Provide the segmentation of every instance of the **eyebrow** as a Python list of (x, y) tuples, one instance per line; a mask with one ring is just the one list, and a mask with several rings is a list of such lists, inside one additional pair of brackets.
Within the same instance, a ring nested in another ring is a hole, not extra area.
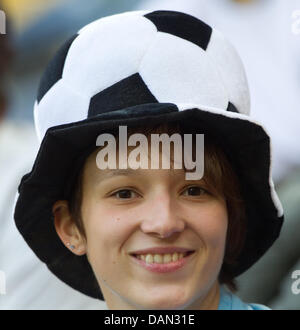
[[(99, 170), (101, 174), (98, 176), (96, 181), (100, 181), (115, 177), (120, 176), (129, 176), (133, 177), (134, 176), (138, 176), (142, 175), (141, 171), (142, 171), (140, 168), (136, 169), (126, 168), (128, 169), (112, 169), (108, 171), (106, 170)], [(199, 183), (199, 181), (204, 184), (207, 185), (206, 181), (202, 178), (200, 179), (202, 180), (186, 180), (188, 184), (189, 183)]]
[(136, 170), (128, 168), (129, 169), (119, 169), (109, 170), (109, 171), (105, 173), (105, 170), (100, 170), (101, 172), (101, 180), (117, 176), (131, 176), (140, 174), (140, 173), (139, 169)]

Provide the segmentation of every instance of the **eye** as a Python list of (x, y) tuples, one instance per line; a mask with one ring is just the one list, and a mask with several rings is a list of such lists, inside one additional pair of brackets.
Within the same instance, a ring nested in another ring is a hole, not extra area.
[(112, 196), (116, 196), (118, 200), (119, 199), (127, 199), (134, 198), (139, 196), (136, 192), (130, 189), (121, 189), (123, 190), (119, 190), (112, 194)]
[(208, 193), (204, 188), (197, 186), (192, 186), (187, 188), (183, 191), (183, 195), (188, 196), (200, 196)]

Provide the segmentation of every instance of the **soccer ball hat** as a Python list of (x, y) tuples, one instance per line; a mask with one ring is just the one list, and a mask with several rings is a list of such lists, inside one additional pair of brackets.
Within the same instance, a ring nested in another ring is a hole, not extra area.
[(183, 122), (216, 137), (229, 158), (239, 179), (246, 208), (247, 226), (245, 243), (234, 269), (234, 275), (238, 276), (254, 264), (269, 248), (279, 235), (283, 221), (283, 209), (274, 188), (271, 173), (271, 149), (269, 136), (263, 127), (249, 117), (250, 107), (249, 91), (242, 63), (234, 48), (219, 32), (200, 20), (184, 13), (169, 11), (142, 12), (136, 11), (102, 18), (85, 26), (62, 46), (48, 66), (41, 80), (34, 111), (34, 116), (37, 134), (41, 142), (40, 148), (31, 172), (25, 175), (21, 180), (15, 212), (16, 225), (29, 246), (56, 276), (75, 289), (94, 298), (104, 299), (86, 256), (76, 256), (63, 245), (55, 230), (52, 209), (53, 204), (58, 200), (67, 199), (72, 185), (72, 173), (77, 173), (85, 158), (95, 146), (97, 136), (123, 125), (132, 126), (155, 125), (167, 122)]

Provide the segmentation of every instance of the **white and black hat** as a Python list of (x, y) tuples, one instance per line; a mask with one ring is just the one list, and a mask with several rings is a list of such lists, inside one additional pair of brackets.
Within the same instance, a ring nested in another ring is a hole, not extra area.
[(138, 11), (106, 17), (88, 24), (62, 46), (48, 66), (42, 78), (34, 108), (35, 125), (41, 145), (32, 170), (22, 178), (15, 213), (16, 225), (26, 241), (36, 254), (55, 275), (74, 288), (90, 296), (103, 299), (91, 268), (85, 256), (76, 256), (63, 245), (55, 231), (51, 206), (58, 200), (68, 198), (70, 175), (75, 163), (77, 168), (87, 154), (94, 148), (97, 136), (101, 133), (116, 129), (120, 125), (134, 126), (155, 125), (166, 122), (183, 122), (216, 137), (229, 157), (239, 179), (246, 208), (247, 226), (246, 241), (233, 273), (237, 276), (245, 271), (262, 256), (278, 237), (283, 221), (283, 210), (274, 188), (271, 173), (271, 155), (270, 138), (263, 127), (249, 117), (250, 109), (249, 91), (242, 63), (234, 48), (219, 32), (200, 20), (184, 13), (169, 11), (142, 12)]

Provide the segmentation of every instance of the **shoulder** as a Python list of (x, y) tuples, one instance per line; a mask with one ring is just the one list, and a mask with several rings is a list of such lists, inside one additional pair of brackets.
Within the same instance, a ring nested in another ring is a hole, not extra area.
[(243, 302), (239, 297), (231, 292), (226, 288), (223, 286), (221, 286), (220, 291), (220, 300), (218, 309), (221, 310), (270, 310), (270, 308), (262, 304), (250, 303)]

